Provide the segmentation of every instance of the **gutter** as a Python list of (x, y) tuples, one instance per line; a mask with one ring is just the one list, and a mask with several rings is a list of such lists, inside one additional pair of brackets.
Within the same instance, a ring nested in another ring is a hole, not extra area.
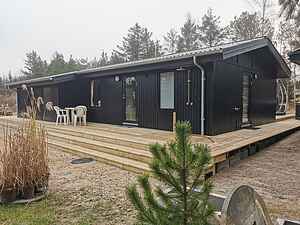
[(197, 57), (195, 56), (193, 56), (193, 61), (194, 65), (200, 69), (201, 73), (201, 120), (201, 135), (204, 135), (204, 128), (205, 114), (204, 116), (205, 108), (205, 90), (204, 92), (205, 86), (205, 71), (203, 66), (197, 63)]

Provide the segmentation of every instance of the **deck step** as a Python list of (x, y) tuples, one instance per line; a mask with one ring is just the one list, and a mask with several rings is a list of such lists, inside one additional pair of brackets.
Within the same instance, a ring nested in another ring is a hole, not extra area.
[(69, 152), (76, 154), (81, 154), (88, 155), (103, 163), (118, 167), (129, 171), (137, 173), (150, 172), (150, 168), (149, 168), (148, 164), (125, 158), (101, 152), (71, 144), (68, 144), (64, 142), (55, 141), (49, 140), (48, 143), (49, 143), (49, 147), (58, 150)]
[(96, 151), (102, 152), (113, 155), (130, 159), (135, 160), (142, 162), (147, 163), (151, 162), (151, 153), (148, 151), (135, 148), (131, 147), (123, 146), (122, 143), (116, 143), (114, 144), (105, 142), (97, 141), (86, 138), (63, 134), (49, 131), (48, 133), (49, 137), (49, 140), (54, 141), (58, 141), (79, 146), (83, 148), (87, 148)]
[(84, 128), (78, 129), (71, 128), (65, 127), (59, 127), (47, 126), (47, 130), (53, 132), (64, 134), (72, 135), (73, 136), (87, 138), (91, 140), (104, 142), (113, 144), (117, 143), (124, 146), (131, 147), (139, 149), (148, 150), (150, 144), (153, 144), (153, 141), (148, 140), (144, 140), (134, 139), (128, 135), (117, 135), (113, 133), (97, 131), (84, 130)]
[[(120, 144), (114, 144), (92, 140), (86, 138), (80, 137), (48, 131), (48, 141), (49, 147), (54, 149), (74, 153), (72, 154), (87, 155), (93, 157), (97, 160), (101, 162), (127, 170), (133, 172), (138, 173), (149, 172), (150, 170), (148, 164), (151, 159), (151, 155), (149, 151), (141, 150), (119, 145)], [(7, 126), (12, 129), (16, 129), (19, 123), (3, 123), (0, 119), (0, 126)]]
[[(131, 134), (122, 134), (114, 132), (109, 132), (108, 130), (96, 129), (91, 129), (90, 125), (87, 127), (77, 127), (75, 128), (70, 126), (66, 126), (62, 125), (56, 126), (52, 123), (47, 122), (43, 122), (43, 123), (49, 132), (65, 134), (74, 136), (79, 137), (87, 138), (91, 140), (99, 141), (113, 144), (117, 143), (120, 145), (148, 151), (149, 149), (149, 145), (154, 144), (153, 139), (149, 139), (135, 136)], [(20, 124), (21, 121), (11, 120), (2, 121), (0, 117), (0, 124), (5, 126), (9, 121), (9, 124)], [(161, 144), (165, 144), (167, 141), (155, 141)]]

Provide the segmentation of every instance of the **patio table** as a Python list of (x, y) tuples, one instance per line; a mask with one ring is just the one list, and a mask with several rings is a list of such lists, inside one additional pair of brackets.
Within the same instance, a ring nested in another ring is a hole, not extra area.
[[(67, 112), (67, 123), (68, 125), (72, 123), (73, 118), (75, 109), (75, 107), (66, 107), (65, 109)], [(70, 114), (71, 112), (71, 116), (70, 118)]]

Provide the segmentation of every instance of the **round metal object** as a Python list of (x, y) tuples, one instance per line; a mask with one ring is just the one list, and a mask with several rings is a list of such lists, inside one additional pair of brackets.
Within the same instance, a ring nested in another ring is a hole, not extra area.
[(70, 162), (73, 164), (81, 164), (93, 162), (95, 160), (92, 158), (81, 158), (73, 160)]
[(260, 196), (256, 193), (254, 189), (246, 185), (242, 185), (232, 190), (232, 191), (228, 196), (225, 201), (222, 208), (222, 213), (221, 213), (226, 225), (273, 225), (270, 218), (268, 213), (264, 202)]

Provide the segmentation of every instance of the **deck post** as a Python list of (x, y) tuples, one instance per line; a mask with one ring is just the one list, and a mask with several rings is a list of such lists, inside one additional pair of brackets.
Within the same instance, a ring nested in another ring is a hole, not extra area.
[(176, 124), (176, 113), (174, 110), (173, 115), (173, 124), (172, 122), (173, 126), (173, 132), (175, 132)]

